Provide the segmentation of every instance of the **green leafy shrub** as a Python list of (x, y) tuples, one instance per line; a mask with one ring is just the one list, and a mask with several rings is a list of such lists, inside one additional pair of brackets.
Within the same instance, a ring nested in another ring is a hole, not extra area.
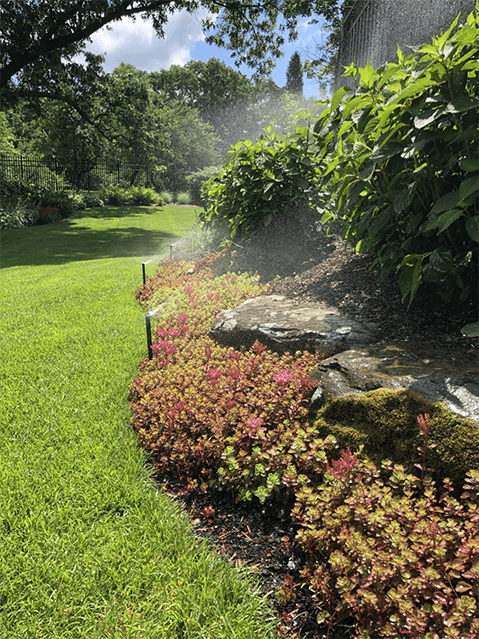
[(324, 167), (323, 190), (328, 196), (318, 198), (325, 223), (339, 222), (348, 242), (355, 242), (357, 250), (374, 252), (383, 277), (398, 270), (403, 298), (413, 298), (422, 281), (437, 284), (446, 299), (457, 293), (461, 300), (477, 292), (479, 225), (479, 180), (477, 111), (479, 106), (479, 30), (477, 10), (468, 16), (467, 24), (457, 27), (457, 19), (448, 31), (406, 58), (398, 50), (399, 62), (388, 64), (375, 70), (370, 66), (360, 69), (352, 65), (345, 74), (359, 79), (359, 89), (345, 98), (350, 89), (343, 87), (336, 92), (329, 106), (320, 116), (315, 126), (315, 135), (320, 152), (318, 158)]
[(127, 191), (126, 196), (128, 200), (134, 204), (139, 205), (145, 205), (147, 206), (156, 203), (157, 199), (157, 195), (153, 189), (141, 186), (131, 186)]
[(174, 202), (175, 198), (174, 194), (170, 191), (166, 190), (162, 190), (160, 193), (160, 197), (163, 203), (166, 204), (170, 204)]
[(261, 225), (268, 226), (275, 216), (279, 214), (294, 201), (307, 198), (316, 186), (319, 170), (314, 143), (308, 126), (297, 126), (295, 134), (283, 138), (269, 129), (254, 143), (250, 140), (238, 142), (230, 152), (224, 170), (206, 183), (202, 193), (206, 202), (204, 212), (200, 214), (200, 219), (205, 222), (226, 226), (232, 239), (240, 232), (245, 235)]
[(188, 191), (181, 191), (183, 192), (178, 192), (175, 197), (175, 202), (178, 204), (182, 205), (186, 205), (190, 204), (192, 200), (191, 195)]
[[(83, 196), (79, 194), (65, 191), (53, 191), (45, 188), (33, 187), (25, 195), (7, 196), (0, 197), (1, 203), (0, 226), (4, 228), (16, 228), (38, 224), (45, 224), (59, 221), (64, 218), (85, 207)], [(19, 192), (24, 191), (24, 186), (20, 186)]]
[(361, 448), (371, 461), (379, 465), (387, 459), (405, 466), (408, 472), (412, 472), (417, 461), (417, 448), (421, 443), (421, 434), (417, 427), (416, 416), (422, 413), (429, 413), (431, 422), (430, 438), (435, 448), (430, 454), (430, 463), (434, 470), (436, 479), (450, 477), (457, 489), (461, 487), (467, 472), (471, 470), (479, 470), (479, 427), (476, 423), (453, 413), (440, 403), (431, 404), (412, 391), (379, 389), (362, 394), (351, 394), (329, 401), (318, 413), (315, 422), (320, 437), (333, 436), (342, 450), (349, 447), (354, 451)]
[(112, 184), (107, 187), (105, 187), (101, 190), (100, 195), (101, 199), (107, 204), (114, 206), (118, 206), (124, 204), (128, 202), (128, 195), (127, 190), (123, 187), (119, 185), (114, 185)]
[(104, 204), (103, 200), (99, 197), (95, 195), (89, 194), (83, 194), (83, 198), (85, 206), (85, 208), (91, 208), (102, 207), (105, 205)]
[(30, 226), (37, 223), (39, 215), (37, 207), (29, 207), (27, 203), (22, 197), (8, 196), (2, 195), (4, 196), (0, 196), (0, 228), (20, 228), (26, 226)]
[(189, 175), (186, 179), (189, 191), (191, 195), (192, 202), (198, 205), (204, 204), (204, 198), (203, 200), (202, 190), (207, 181), (218, 175), (222, 170), (222, 166), (210, 166), (204, 168)]
[(36, 192), (31, 194), (31, 198), (36, 202), (39, 208), (40, 218), (43, 222), (49, 222), (58, 221), (63, 218), (68, 217), (77, 211), (85, 208), (84, 198), (81, 194), (68, 191), (54, 191), (47, 189), (37, 189)]

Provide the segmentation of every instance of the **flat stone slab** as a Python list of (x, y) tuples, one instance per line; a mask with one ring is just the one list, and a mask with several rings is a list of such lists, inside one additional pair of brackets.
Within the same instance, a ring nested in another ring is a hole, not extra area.
[(320, 407), (324, 402), (351, 392), (365, 392), (381, 388), (396, 389), (403, 388), (413, 390), (432, 403), (442, 400), (451, 411), (479, 422), (479, 367), (477, 358), (458, 354), (442, 352), (439, 344), (436, 348), (420, 343), (393, 343), (385, 345), (370, 345), (363, 348), (348, 350), (332, 356), (322, 361), (311, 375), (318, 383), (318, 387), (313, 397), (313, 403)]
[(329, 354), (374, 342), (377, 336), (373, 327), (358, 322), (340, 314), (338, 310), (319, 303), (299, 303), (280, 295), (265, 295), (247, 300), (238, 307), (219, 312), (209, 332), (210, 337), (222, 344), (238, 347), (243, 346), (249, 348), (257, 340), (266, 346), (277, 352), (294, 352), (298, 350), (318, 351)]

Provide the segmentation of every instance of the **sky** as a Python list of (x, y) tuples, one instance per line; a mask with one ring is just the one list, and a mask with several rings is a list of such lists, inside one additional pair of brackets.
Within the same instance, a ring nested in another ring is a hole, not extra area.
[[(219, 59), (232, 68), (237, 69), (227, 50), (205, 43), (200, 21), (201, 13), (194, 15), (181, 11), (172, 15), (165, 27), (165, 39), (158, 38), (151, 23), (140, 18), (135, 19), (127, 18), (113, 24), (110, 29), (104, 28), (92, 35), (92, 42), (86, 47), (90, 52), (106, 55), (104, 67), (105, 72), (109, 73), (121, 63), (131, 64), (140, 70), (151, 72), (169, 68), (173, 65), (184, 65), (190, 60), (207, 61), (211, 58)], [(305, 19), (298, 27), (298, 39), (293, 43), (285, 43), (284, 54), (279, 60), (271, 77), (279, 87), (286, 85), (286, 71), (292, 55), (297, 51), (303, 61), (307, 52), (314, 52), (316, 43), (320, 43), (325, 37), (319, 24), (310, 25)], [(305, 75), (303, 79), (305, 97), (320, 97), (316, 81), (307, 79)], [(246, 67), (242, 67), (238, 69), (249, 78), (253, 72)]]

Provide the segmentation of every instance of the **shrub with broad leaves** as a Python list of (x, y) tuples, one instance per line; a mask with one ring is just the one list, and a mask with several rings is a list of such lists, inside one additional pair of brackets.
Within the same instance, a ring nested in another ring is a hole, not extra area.
[(224, 170), (205, 184), (201, 193), (206, 203), (204, 211), (200, 212), (200, 219), (205, 222), (226, 227), (232, 240), (238, 234), (244, 235), (263, 225), (268, 226), (276, 216), (280, 215), (296, 201), (304, 201), (315, 187), (321, 166), (316, 162), (316, 150), (309, 126), (298, 126), (295, 133), (283, 138), (269, 129), (255, 142), (245, 140), (237, 143), (228, 154)]
[(422, 281), (437, 284), (442, 295), (449, 300), (455, 294), (463, 300), (477, 292), (479, 225), (479, 164), (477, 154), (479, 135), (477, 115), (479, 107), (479, 20), (477, 10), (469, 15), (465, 24), (458, 26), (458, 18), (446, 32), (406, 57), (398, 50), (399, 60), (374, 70), (370, 65), (360, 69), (351, 64), (344, 75), (358, 79), (359, 87), (355, 92), (344, 86), (338, 90), (315, 124), (315, 136), (318, 147), (318, 160), (323, 166), (322, 189), (328, 197), (317, 197), (324, 224), (339, 223), (348, 242), (355, 244), (358, 252), (371, 251), (383, 277), (398, 270), (403, 298), (413, 298)]

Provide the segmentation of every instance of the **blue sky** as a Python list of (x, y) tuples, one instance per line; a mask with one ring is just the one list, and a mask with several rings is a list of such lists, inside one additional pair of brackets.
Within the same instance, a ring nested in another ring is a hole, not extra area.
[[(135, 21), (129, 18), (113, 24), (110, 29), (105, 28), (92, 35), (92, 43), (86, 48), (95, 53), (106, 54), (105, 71), (110, 72), (122, 62), (132, 64), (138, 69), (150, 72), (168, 68), (174, 64), (183, 65), (190, 60), (206, 61), (214, 56), (229, 66), (236, 68), (227, 51), (205, 43), (199, 17), (185, 12), (176, 12), (170, 19), (165, 28), (165, 39), (159, 39), (150, 23), (139, 18)], [(287, 67), (292, 54), (297, 51), (304, 60), (307, 51), (314, 52), (316, 43), (320, 43), (325, 37), (319, 24), (311, 25), (305, 19), (298, 25), (299, 38), (293, 43), (284, 46), (284, 55), (279, 61), (271, 76), (278, 86), (285, 86)], [(304, 75), (304, 97), (320, 97), (315, 80), (308, 80)], [(251, 71), (246, 68), (240, 68), (241, 72), (250, 77)]]

